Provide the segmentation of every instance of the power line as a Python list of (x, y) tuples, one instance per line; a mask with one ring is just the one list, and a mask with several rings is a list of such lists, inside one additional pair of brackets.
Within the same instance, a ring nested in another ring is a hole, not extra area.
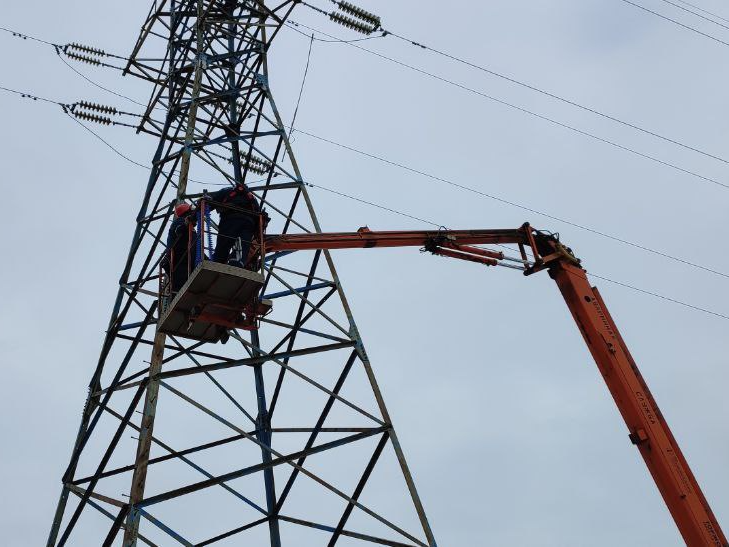
[[(113, 151), (113, 152), (127, 161), (146, 170), (151, 171), (151, 167), (136, 161), (125, 155), (94, 131), (75, 117), (71, 115), (73, 112), (72, 108), (74, 104), (65, 103), (6, 87), (0, 86), (0, 90), (14, 94), (24, 98), (36, 101), (41, 101), (60, 106), (65, 114)], [(189, 177), (188, 181), (210, 186), (227, 186), (229, 183), (222, 183), (208, 182), (195, 179)], [(119, 122), (113, 121), (108, 124), (113, 125), (135, 128), (135, 126)], [(122, 111), (116, 111), (120, 114), (139, 117), (139, 115)], [(84, 103), (77, 103), (81, 105)]]
[(97, 104), (84, 101), (73, 103), (65, 103), (55, 100), (42, 97), (26, 92), (0, 86), (0, 90), (14, 94), (18, 96), (36, 101), (41, 101), (60, 106), (64, 113), (106, 125), (121, 126), (135, 128), (137, 126), (119, 121), (113, 120), (105, 114), (122, 115), (136, 117), (141, 117), (136, 114)]
[[(400, 168), (477, 194), (534, 213), (633, 247), (700, 269), (725, 277), (729, 275), (653, 249), (584, 226), (522, 205), (440, 177), (353, 148), (302, 130), (297, 130), (303, 134)], [(351, 200), (414, 220), (436, 226), (443, 226), (436, 222), (323, 186), (306, 181), (308, 186), (320, 189)], [(729, 316), (669, 297), (605, 277), (592, 274), (592, 276), (644, 294), (652, 296), (679, 305), (728, 320)], [(126, 161), (146, 170), (151, 170), (150, 167), (134, 160), (123, 153), (90, 128), (72, 116), (68, 112), (64, 111), (66, 115), (110, 149), (117, 155)], [(67, 106), (61, 102), (12, 89), (0, 86), (1, 90), (34, 100), (38, 100), (62, 106)], [(189, 179), (193, 182), (210, 185), (211, 183)]]
[[(592, 139), (622, 150), (693, 177), (716, 185), (725, 189), (729, 189), (729, 185), (718, 180), (681, 167), (677, 165), (605, 138), (525, 108), (446, 78), (416, 67), (353, 43), (347, 43), (346, 45), (356, 48), (362, 51), (434, 79), (510, 108)], [(326, 36), (332, 36), (326, 33), (310, 27), (301, 23), (297, 24), (311, 31), (318, 32)], [(295, 27), (289, 26), (299, 34), (306, 35)]]
[(392, 36), (423, 49), (437, 54), (457, 62), (505, 80), (585, 111), (659, 139), (729, 165), (729, 160), (661, 134), (633, 123), (602, 112), (594, 108), (545, 90), (531, 84), (527, 83), (485, 67), (460, 58), (448, 53), (430, 47), (394, 33), (390, 32)]
[(429, 220), (398, 210), (357, 197), (317, 184), (306, 181), (305, 184), (308, 186), (326, 191), (333, 194), (373, 207), (407, 218), (437, 227), (442, 227), (443, 225), (430, 220)]
[(679, 0), (682, 4), (687, 5), (696, 9), (706, 14), (726, 22), (729, 22), (729, 19), (723, 17), (709, 11), (700, 7), (700, 6), (691, 3), (684, 0)]
[(321, 141), (401, 169), (478, 195), (519, 209), (545, 217), (570, 226), (635, 248), (692, 267), (729, 279), (729, 274), (684, 259), (607, 233), (528, 206), (475, 188), (458, 183), (453, 181), (368, 152), (319, 136), (298, 128), (297, 132)]
[(37, 37), (26, 34), (10, 29), (4, 27), (0, 27), (0, 31), (3, 31), (10, 34), (15, 37), (25, 40), (31, 39), (30, 40), (34, 41), (55, 47), (60, 47), (59, 45), (45, 40)]
[(20, 91), (0, 86), (0, 90), (21, 96), (23, 98), (27, 98), (33, 100), (38, 100), (49, 103), (55, 104), (61, 106), (65, 106), (63, 103), (50, 99), (42, 97), (25, 92)]
[[(384, 31), (376, 35), (360, 38), (347, 40), (335, 38), (336, 39), (325, 39), (314, 37), (313, 40), (324, 43), (352, 43), (372, 40), (386, 37), (387, 33)], [(299, 26), (300, 24), (296, 22), (289, 19), (288, 23), (295, 26)], [(312, 7), (308, 4), (302, 3), (309, 7)]]
[(708, 17), (701, 14), (697, 12), (687, 8), (669, 0), (660, 0), (665, 3), (673, 6), (688, 13), (690, 13), (700, 18), (712, 23), (729, 30), (729, 26), (728, 26)]
[[(435, 226), (443, 226), (441, 224), (361, 198), (320, 185), (305, 181), (308, 186), (324, 190), (342, 197), (405, 217)], [(605, 277), (592, 274), (592, 276), (644, 294), (652, 296), (685, 307), (728, 320), (729, 316), (669, 297)], [(124, 160), (147, 170), (152, 168), (134, 160), (124, 154), (93, 130), (66, 112), (69, 117)], [(51, 103), (62, 105), (62, 103), (48, 99), (38, 97), (0, 86), (0, 89), (27, 97), (45, 101)], [(191, 179), (189, 180), (203, 184), (211, 184)], [(676, 259), (687, 264), (692, 264), (680, 259)], [(652, 251), (663, 256), (668, 256), (658, 252)], [(402, 166), (405, 168), (417, 172), (413, 169)], [(693, 266), (706, 269), (697, 265)], [(388, 160), (382, 160), (390, 163)]]
[[(122, 153), (120, 150), (111, 144), (89, 127), (66, 112), (66, 113), (71, 119), (82, 127), (107, 147), (111, 149), (115, 154), (127, 161), (148, 171), (153, 169), (149, 166), (136, 161)], [(210, 186), (227, 186), (229, 183), (216, 183), (201, 181), (189, 177), (188, 181)], [(177, 188), (177, 186), (173, 181), (172, 185)], [(173, 171), (176, 173), (179, 171)]]
[(107, 141), (97, 133), (74, 117), (66, 112), (67, 116), (99, 140), (116, 154), (127, 161), (133, 164), (148, 170), (152, 169), (148, 166), (136, 161), (125, 155)]
[[(729, 315), (724, 314), (683, 301), (629, 284), (589, 272), (589, 276), (598, 279), (647, 295), (678, 305), (723, 319), (729, 320)], [(417, 220), (438, 227), (444, 226), (431, 220), (428, 220), (373, 202), (342, 192), (318, 184), (314, 184), (307, 181), (304, 183), (308, 186), (323, 190), (348, 199), (361, 203), (407, 218)]]
[[(96, 87), (114, 95), (129, 101), (139, 106), (146, 107), (147, 105), (132, 98), (112, 90), (92, 80), (75, 68), (63, 58), (62, 54), (64, 46), (33, 36), (29, 35), (10, 29), (0, 26), (0, 30), (10, 34), (15, 37), (26, 40), (29, 39), (53, 47), (59, 59), (71, 70), (89, 83)], [(105, 52), (103, 53), (107, 56), (125, 60), (129, 60), (125, 57)], [(100, 63), (103, 66), (121, 70), (116, 66)]]
[[(26, 40), (28, 39), (51, 46), (55, 48), (62, 48), (77, 45), (79, 44), (70, 44), (64, 45), (53, 42), (51, 42), (41, 38), (23, 33), (15, 30), (4, 27), (0, 27), (0, 31), (10, 34), (14, 37)], [(129, 61), (129, 58), (104, 51), (97, 50), (97, 52), (101, 53), (105, 56), (127, 61)], [(110, 65), (109, 66), (113, 68), (119, 68)]]
[[(367, 200), (318, 184), (305, 181), (307, 186), (323, 190), (336, 195), (407, 218), (435, 226), (439, 227), (443, 225), (436, 222)], [(639, 287), (605, 277), (590, 273), (591, 276), (620, 286), (638, 292), (701, 312), (715, 316), (720, 318), (729, 320), (729, 316), (670, 297), (640, 288)], [(129, 162), (146, 169), (150, 169), (149, 167), (139, 163), (126, 156), (95, 132), (76, 119), (71, 117), (76, 122), (111, 149), (119, 156)], [(656, 253), (665, 256), (669, 256), (661, 253)], [(677, 259), (680, 261), (689, 264), (690, 263)]]
[[(304, 89), (308, 74), (314, 40), (314, 34), (312, 33), (307, 55), (307, 58), (302, 80), (290, 127), (289, 128), (288, 138), (290, 140), (293, 133), (296, 119), (299, 109)], [(285, 146), (281, 161), (285, 160), (286, 154), (286, 149)]]
[(729, 47), (729, 42), (727, 42), (683, 23), (660, 13), (645, 7), (630, 0), (620, 0), (623, 2), (658, 17), (673, 23), (685, 29), (708, 38)]
[(727, 315), (704, 308), (657, 293), (650, 291), (625, 283), (602, 276), (590, 272), (589, 275), (594, 278), (600, 279), (617, 285), (635, 291), (657, 298), (676, 304), (698, 311), (724, 319), (729, 319), (729, 315)]
[(147, 105), (136, 100), (107, 88), (97, 83), (86, 76), (75, 68), (64, 59), (57, 48), (58, 57), (65, 65), (79, 76), (85, 80), (89, 83), (102, 90), (129, 101), (134, 104), (146, 108)]
[[(526, 109), (466, 86), (357, 45), (358, 40), (343, 40), (290, 19), (288, 26), (300, 34), (307, 36), (295, 27), (300, 26), (334, 39), (330, 40), (312, 39), (327, 42), (343, 43), (422, 74), (496, 102), (585, 136), (705, 181), (729, 189), (729, 185), (718, 180), (681, 167), (610, 140), (598, 136), (570, 125)], [(506, 80), (586, 111), (713, 159), (729, 164), (729, 160), (665, 136), (650, 130), (557, 95), (532, 85), (425, 45), (388, 31), (383, 31), (381, 36), (372, 36), (367, 38), (380, 38), (390, 34), (413, 45), (422, 48)], [(2, 27), (0, 29), (17, 37), (34, 40), (55, 47), (59, 57), (65, 65), (89, 83), (107, 92), (143, 107), (147, 105), (132, 98), (109, 89), (92, 80), (76, 69), (62, 58), (57, 44)], [(129, 60), (125, 57), (107, 53), (108, 56)]]
[(291, 123), (289, 137), (294, 129), (295, 121), (297, 116), (301, 101), (309, 69), (314, 38), (314, 36), (312, 33), (311, 40), (309, 46), (306, 63), (301, 85), (299, 92), (297, 101), (293, 115)]
[[(341, 143), (300, 129), (296, 129), (299, 133), (318, 140), (401, 169), (498, 202), (545, 217), (570, 226), (643, 251), (698, 269), (729, 279), (729, 274), (717, 270), (610, 234), (522, 204), (483, 191), (403, 164)], [(148, 170), (151, 168), (124, 155), (100, 136), (78, 120), (69, 115), (77, 123), (83, 127), (123, 159)], [(7, 91), (24, 97), (59, 105), (65, 107), (64, 103), (4, 87), (0, 87), (0, 90)], [(432, 224), (434, 223), (412, 215), (406, 215), (410, 218)], [(357, 198), (358, 201), (372, 205), (372, 203)], [(191, 181), (203, 184), (215, 184), (192, 180)]]
[[(383, 36), (391, 35), (417, 48), (428, 51), (461, 64), (551, 98), (574, 107), (609, 120), (672, 144), (724, 163), (729, 165), (729, 159), (724, 158), (641, 126), (600, 111), (595, 108), (579, 103), (572, 99), (566, 98), (529, 83), (520, 80), (482, 65), (469, 61), (450, 53), (432, 47), (388, 30), (383, 30)], [(304, 3), (308, 7), (320, 11), (319, 9)], [(662, 0), (671, 3), (670, 0)]]

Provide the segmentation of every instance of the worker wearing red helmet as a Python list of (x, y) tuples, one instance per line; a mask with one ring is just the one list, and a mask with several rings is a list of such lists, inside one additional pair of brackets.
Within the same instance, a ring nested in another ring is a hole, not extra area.
[[(253, 237), (258, 227), (260, 207), (257, 199), (242, 181), (233, 188), (226, 188), (210, 194), (211, 208), (217, 210), (220, 215), (220, 220), (216, 245), (213, 256), (215, 262), (232, 264), (241, 267), (245, 266)], [(231, 259), (231, 252), (237, 240), (240, 242), (240, 257)]]
[(194, 209), (188, 203), (178, 203), (174, 209), (175, 217), (168, 232), (166, 255), (163, 260), (162, 265), (170, 278), (172, 292), (177, 293), (187, 280), (190, 272), (194, 266), (194, 253), (197, 236), (194, 226), (195, 222)]

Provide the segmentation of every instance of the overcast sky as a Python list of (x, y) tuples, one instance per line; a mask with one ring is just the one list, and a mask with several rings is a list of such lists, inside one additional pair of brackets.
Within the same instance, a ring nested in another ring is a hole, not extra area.
[[(609, 546), (682, 545), (681, 539), (553, 282), (545, 274), (524, 279), (517, 271), (493, 270), (403, 250), (335, 252), (338, 270), (440, 546), (481, 545)], [(44, 543), (127, 250), (148, 172), (120, 158), (52, 105), (1, 93), (0, 153), (6, 229), (10, 234), (0, 275), (4, 294), (0, 324), (0, 436), (1, 528), (5, 546), (18, 547)], [(723, 272), (729, 272), (725, 238), (729, 189), (597, 141), (346, 45), (315, 41), (296, 126), (307, 131), (510, 201)], [(362, 1), (359, 5), (381, 16), (385, 28), (721, 157), (729, 159), (727, 46), (616, 0), (393, 2)], [(561, 234), (590, 272), (729, 316), (727, 276), (710, 273), (495, 200), (450, 186), (295, 133), (293, 147), (307, 180), (452, 228), (508, 228), (527, 222)], [(599, 280), (595, 280), (720, 522), (729, 527), (728, 320)], [(429, 53), (390, 36), (361, 43), (364, 47), (728, 185), (727, 161), (712, 160)], [(130, 52), (150, 2), (13, 2), (4, 7), (0, 25), (59, 43), (78, 42), (125, 54)], [(135, 111), (141, 107), (93, 86), (63, 65), (51, 47), (0, 32), (0, 85), (61, 101), (89, 100)], [(313, 188), (311, 193), (324, 230), (430, 228), (427, 224)], [(285, 119), (291, 120), (307, 55), (308, 39), (287, 29), (278, 37), (270, 58), (273, 93)], [(125, 128), (98, 128), (99, 133), (135, 161), (149, 163), (156, 142)], [(146, 84), (102, 69), (73, 65), (92, 80), (144, 103), (150, 91)], [(656, 0), (638, 0), (644, 5), (728, 42), (729, 31)], [(300, 6), (293, 19), (347, 39), (357, 36)], [(729, 10), (718, 0), (694, 0), (704, 8), (729, 18)]]

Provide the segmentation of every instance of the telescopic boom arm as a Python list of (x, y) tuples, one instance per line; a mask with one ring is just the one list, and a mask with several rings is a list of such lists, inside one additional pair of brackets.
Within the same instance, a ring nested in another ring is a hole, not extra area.
[[(433, 254), (472, 261), (490, 266), (500, 265), (520, 269), (527, 275), (546, 269), (554, 280), (571, 312), (629, 430), (629, 438), (638, 448), (686, 544), (691, 547), (708, 546), (729, 547), (726, 539), (664, 418), (639, 371), (597, 289), (591, 286), (584, 270), (569, 248), (562, 245), (557, 236), (537, 231), (526, 224), (520, 228), (503, 230), (478, 230), (398, 231), (376, 232), (363, 228), (356, 232), (269, 235), (265, 238), (264, 253), (280, 253), (301, 250), (419, 246)], [(478, 248), (474, 245), (499, 245), (510, 244), (518, 246), (520, 258), (508, 258), (503, 252)]]

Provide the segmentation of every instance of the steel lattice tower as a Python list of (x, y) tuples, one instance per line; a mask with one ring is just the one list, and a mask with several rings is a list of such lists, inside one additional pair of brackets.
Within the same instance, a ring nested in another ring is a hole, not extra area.
[[(160, 0), (150, 10), (125, 71), (155, 86), (138, 130), (159, 138), (119, 288), (63, 485), (48, 545), (205, 545), (209, 544), (302, 545), (311, 534), (310, 544), (436, 545), (329, 253), (315, 250), (274, 257), (266, 263), (264, 293), (276, 303), (258, 331), (232, 331), (227, 345), (194, 342), (157, 332), (159, 265), (175, 202), (193, 198), (208, 184), (231, 184), (244, 180), (273, 217), (270, 225), (280, 232), (317, 232), (321, 230), (268, 84), (267, 51), (297, 2), (286, 0), (271, 8), (262, 0)], [(374, 472), (389, 459), (399, 478), (388, 474), (386, 497), (401, 491), (411, 517), (407, 525), (394, 522), (363, 501)]]

